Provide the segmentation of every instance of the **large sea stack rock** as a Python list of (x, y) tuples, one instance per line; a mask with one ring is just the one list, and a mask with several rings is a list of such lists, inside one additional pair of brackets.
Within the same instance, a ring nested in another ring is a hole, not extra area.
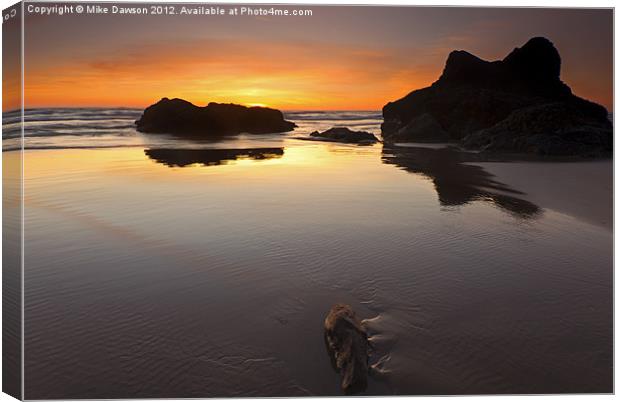
[(187, 101), (180, 99), (173, 99), (163, 98), (157, 103), (146, 108), (140, 119), (136, 121), (137, 130), (146, 133), (164, 133), (207, 138), (217, 136), (233, 135), (242, 133), (257, 134), (286, 132), (293, 130), (296, 125), (291, 122), (284, 120), (283, 114), (278, 110), (261, 107), (246, 107), (241, 105), (210, 103), (204, 107), (198, 107)]
[(441, 77), (429, 87), (414, 91), (401, 99), (387, 104), (383, 109), (382, 135), (386, 142), (459, 142), (467, 148), (485, 150), (547, 154), (580, 155), (600, 155), (612, 152), (612, 126), (608, 118), (607, 110), (602, 106), (573, 95), (570, 88), (560, 80), (561, 57), (553, 44), (546, 38), (538, 37), (529, 40), (524, 46), (515, 49), (501, 61), (487, 62), (465, 51), (454, 51), (450, 53)]
[(364, 391), (367, 387), (368, 365), (368, 360), (370, 348), (366, 331), (362, 324), (350, 306), (345, 304), (336, 304), (330, 310), (324, 322), (326, 342), (330, 358), (335, 369), (341, 373), (341, 389), (348, 394), (352, 394)]

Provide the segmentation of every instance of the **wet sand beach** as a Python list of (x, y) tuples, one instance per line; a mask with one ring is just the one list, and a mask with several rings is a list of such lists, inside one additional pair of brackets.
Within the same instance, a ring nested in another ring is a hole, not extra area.
[[(111, 133), (100, 140), (112, 148), (80, 149), (80, 138), (73, 138), (74, 149), (53, 149), (53, 140), (35, 137), (25, 156), (26, 370), (28, 399), (71, 398), (341, 395), (339, 375), (331, 368), (323, 337), (323, 320), (334, 302), (350, 303), (368, 327), (374, 348), (368, 395), (612, 392), (612, 235), (609, 218), (612, 161), (558, 163), (522, 162), (474, 162), (453, 150), (434, 147), (372, 145), (367, 147), (295, 140), (287, 135), (244, 136), (216, 143), (198, 144), (132, 133), (114, 138)], [(332, 126), (336, 116), (297, 116), (290, 118), (301, 126), (291, 137)], [(346, 124), (377, 133), (378, 118), (362, 114)], [(19, 155), (7, 150), (5, 160)]]
[(612, 230), (613, 226), (613, 161), (608, 160), (594, 160), (578, 162), (557, 162), (497, 163), (480, 163), (479, 165), (496, 177), (498, 181), (511, 183), (513, 187), (518, 188), (526, 194), (526, 198), (535, 203), (557, 212), (563, 213)]

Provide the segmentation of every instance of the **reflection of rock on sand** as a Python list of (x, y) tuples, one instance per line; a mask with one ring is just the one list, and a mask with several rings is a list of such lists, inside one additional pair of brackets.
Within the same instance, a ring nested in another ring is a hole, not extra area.
[(490, 202), (508, 212), (522, 218), (534, 218), (540, 214), (541, 210), (537, 205), (518, 197), (522, 193), (496, 180), (493, 175), (489, 173), (479, 166), (469, 164), (465, 162), (474, 162), (477, 158), (476, 154), (464, 153), (448, 148), (435, 149), (424, 147), (403, 147), (386, 145), (383, 149), (382, 159), (384, 163), (396, 165), (411, 173), (422, 174), (432, 180), (438, 195), (440, 204), (444, 206), (453, 206), (464, 205), (478, 200)]
[(213, 166), (225, 164), (229, 161), (241, 159), (261, 160), (279, 158), (283, 156), (284, 152), (284, 148), (260, 148), (238, 149), (163, 149), (149, 149), (145, 150), (145, 154), (151, 159), (170, 167), (183, 167), (195, 164), (200, 164), (206, 166)]

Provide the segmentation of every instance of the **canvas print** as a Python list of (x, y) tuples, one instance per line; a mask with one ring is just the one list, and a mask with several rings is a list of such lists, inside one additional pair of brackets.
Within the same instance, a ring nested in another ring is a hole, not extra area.
[(503, 8), (276, 4), (77, 2), (57, 3), (24, 1), (3, 10), (3, 391), (20, 399), (91, 399), (421, 395), (613, 393), (613, 10), (584, 8)]

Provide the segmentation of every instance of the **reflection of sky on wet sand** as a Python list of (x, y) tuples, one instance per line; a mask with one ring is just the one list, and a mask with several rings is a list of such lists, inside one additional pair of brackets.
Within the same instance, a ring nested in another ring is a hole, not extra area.
[[(538, 206), (521, 198), (521, 192), (495, 180), (492, 175), (479, 166), (466, 164), (479, 158), (468, 158), (469, 154), (460, 152), (450, 148), (414, 147), (386, 146), (382, 148), (381, 160), (387, 164), (391, 164), (410, 172), (432, 180), (441, 206), (460, 206), (476, 201), (487, 201), (510, 213), (522, 218), (532, 218), (543, 212)], [(207, 166), (214, 166), (247, 160), (258, 161), (283, 157), (285, 148), (247, 148), (225, 149), (162, 149), (154, 148), (143, 151), (149, 158), (170, 167)], [(348, 147), (337, 144), (333, 146), (328, 146), (324, 149), (340, 157), (353, 157), (357, 155), (376, 155), (377, 147), (367, 151), (360, 147)], [(295, 163), (295, 151), (291, 160), (284, 159), (283, 163)], [(306, 155), (311, 160), (313, 155)]]
[[(367, 394), (608, 391), (611, 368), (611, 233), (605, 229), (527, 201), (527, 195), (447, 151), (323, 144), (278, 137), (278, 141), (215, 144), (216, 150), (113, 149), (34, 150), (25, 152), (27, 349), (26, 366), (33, 397), (64, 397), (68, 388), (77, 399), (92, 396), (93, 385), (104, 392), (97, 397), (340, 395), (338, 375), (331, 370), (321, 331), (323, 317), (333, 302), (350, 302), (362, 318), (371, 318), (377, 342), (374, 360), (385, 358), (385, 378), (372, 378)], [(273, 158), (260, 156), (263, 148), (282, 149)], [(540, 374), (552, 370), (553, 382)], [(19, 154), (5, 151), (6, 160)]]

